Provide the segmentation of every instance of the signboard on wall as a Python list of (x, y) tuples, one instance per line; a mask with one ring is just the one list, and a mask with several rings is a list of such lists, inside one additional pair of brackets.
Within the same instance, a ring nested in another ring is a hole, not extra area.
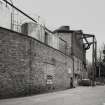
[(72, 72), (71, 68), (68, 68), (68, 73), (71, 74)]
[(53, 84), (53, 76), (51, 75), (47, 75), (47, 84)]
[(44, 68), (44, 72), (46, 81), (46, 84), (53, 84), (53, 83), (55, 76), (54, 69), (55, 71), (55, 66), (51, 64), (46, 63)]

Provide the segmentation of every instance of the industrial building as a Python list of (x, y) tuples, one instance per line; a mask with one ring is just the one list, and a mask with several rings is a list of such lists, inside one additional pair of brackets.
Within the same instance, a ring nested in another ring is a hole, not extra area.
[(86, 72), (85, 65), (85, 55), (83, 47), (83, 40), (81, 37), (81, 31), (74, 31), (70, 30), (68, 26), (64, 26), (52, 32), (45, 27), (39, 27), (38, 24), (32, 23), (26, 23), (22, 25), (22, 33), (18, 33), (1, 27), (0, 30), (0, 97), (9, 97), (20, 96), (29, 94), (33, 94), (47, 91), (52, 90), (60, 90), (70, 88), (71, 86), (70, 87), (71, 77), (73, 80), (73, 85), (76, 87), (78, 83), (77, 81), (85, 76)]
[[(86, 50), (89, 49), (90, 45), (91, 45), (87, 40), (86, 38), (91, 37), (95, 38), (94, 37), (93, 35), (84, 34), (81, 30), (71, 30), (69, 26), (62, 26), (59, 28), (53, 31), (50, 30), (43, 25), (41, 25), (37, 22), (31, 17), (17, 8), (12, 4), (7, 1), (3, 0), (5, 2), (16, 12), (22, 16), (26, 16), (24, 17), (27, 18), (28, 22), (26, 21), (27, 22), (20, 24), (14, 22), (19, 21), (16, 18), (11, 15), (11, 29), (8, 28), (8, 29), (1, 26), (0, 29), (0, 98), (4, 98), (22, 96), (30, 95), (45, 92), (51, 91), (68, 89), (69, 88), (78, 86), (78, 80), (85, 78), (87, 78), (86, 61)], [(95, 56), (93, 54), (93, 65), (95, 61)], [(95, 48), (93, 45), (93, 51), (96, 51)], [(93, 41), (92, 43), (94, 43), (94, 40)]]

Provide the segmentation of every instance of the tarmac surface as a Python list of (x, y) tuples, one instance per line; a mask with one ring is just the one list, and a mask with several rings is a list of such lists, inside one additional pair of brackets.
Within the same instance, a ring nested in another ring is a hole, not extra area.
[(69, 89), (67, 90), (61, 91), (50, 93), (38, 95), (25, 97), (19, 98), (8, 99), (4, 99), (0, 100), (0, 105), (105, 105), (105, 86), (97, 86), (93, 87), (78, 87), (73, 89)]

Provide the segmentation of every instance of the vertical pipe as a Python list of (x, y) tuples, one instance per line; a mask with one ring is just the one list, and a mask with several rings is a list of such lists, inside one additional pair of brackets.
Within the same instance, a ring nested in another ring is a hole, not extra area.
[(96, 78), (96, 73), (97, 67), (96, 69), (97, 65), (97, 41), (95, 39), (95, 80)]
[(101, 59), (102, 59), (101, 55), (101, 51), (99, 49), (100, 54), (99, 65), (99, 80), (101, 76)]
[(93, 77), (92, 82), (92, 86), (94, 86), (95, 78), (95, 71), (94, 62), (95, 64), (94, 59), (94, 54), (95, 56), (94, 47), (95, 47), (94, 42), (94, 37), (93, 35), (93, 40), (92, 53), (92, 62), (93, 70), (92, 68), (93, 72)]
[(71, 38), (71, 52), (73, 64), (73, 87), (74, 85), (74, 77), (75, 79), (74, 72), (74, 36), (75, 32), (73, 32)]
[(13, 23), (12, 20), (13, 22), (12, 16), (12, 12), (11, 15), (11, 30), (13, 29), (12, 25), (13, 27)]
[(101, 64), (99, 64), (99, 78), (100, 80), (100, 76)]
[[(12, 8), (11, 15), (11, 30), (14, 30), (14, 9), (15, 8), (11, 7)], [(13, 6), (13, 1), (11, 0), (10, 1)]]
[(33, 71), (32, 66), (32, 58), (33, 60), (32, 52), (33, 54), (32, 48), (32, 44), (33, 40), (30, 39), (29, 41), (30, 41), (29, 45), (30, 43), (29, 53), (30, 59), (29, 57), (30, 61), (29, 59), (30, 72), (30, 83), (29, 90), (29, 94), (32, 94), (33, 84), (33, 74), (32, 69)]

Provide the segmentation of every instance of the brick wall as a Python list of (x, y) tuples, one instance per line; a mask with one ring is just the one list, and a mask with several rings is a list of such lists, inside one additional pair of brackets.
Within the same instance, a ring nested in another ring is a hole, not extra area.
[(66, 54), (69, 56), (71, 56), (71, 49), (72, 43), (71, 42), (72, 38), (71, 40), (72, 36), (72, 33), (68, 33), (64, 32), (66, 33), (55, 33), (55, 36), (57, 36), (64, 40), (64, 42), (65, 40), (67, 44), (66, 46), (67, 50), (66, 48)]
[(85, 73), (86, 72), (84, 68), (84, 66), (83, 62), (85, 59), (83, 55), (84, 55), (83, 48), (83, 39), (81, 38), (82, 34), (80, 32), (76, 32), (75, 30), (75, 32), (71, 31), (67, 32), (69, 31), (63, 31), (59, 32), (59, 31), (54, 33), (56, 34), (54, 35), (58, 36), (67, 42), (67, 46), (66, 53), (67, 55), (72, 57), (74, 60), (74, 80), (77, 79), (84, 77), (82, 76), (84, 75), (85, 78), (87, 76), (82, 73)]
[(46, 80), (47, 82), (47, 78), (48, 72), (53, 78), (52, 83), (50, 87), (53, 89), (65, 89), (70, 87), (70, 76), (73, 73), (69, 74), (68, 71), (70, 68), (72, 72), (72, 61), (70, 57), (64, 55), (64, 54), (57, 50), (48, 46), (43, 43), (36, 40), (28, 36), (14, 32), (11, 31), (3, 28), (0, 28), (0, 98), (4, 98), (18, 96), (27, 95), (42, 92), (49, 89)]

